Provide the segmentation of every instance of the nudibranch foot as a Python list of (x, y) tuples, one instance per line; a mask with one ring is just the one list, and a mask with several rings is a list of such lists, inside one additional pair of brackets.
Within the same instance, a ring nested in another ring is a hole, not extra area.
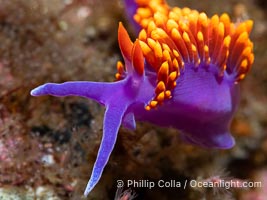
[[(235, 140), (234, 139), (229, 132), (220, 133), (220, 135), (216, 135), (216, 137), (211, 137), (209, 138), (213, 140), (206, 139), (207, 137), (207, 132), (204, 132), (204, 130), (201, 131), (203, 131), (201, 135), (198, 137), (195, 136), (188, 133), (181, 133), (181, 139), (186, 142), (190, 144), (196, 145), (205, 148), (210, 147), (208, 148), (224, 149), (228, 149), (232, 148), (235, 144)], [(213, 135), (217, 134), (218, 133), (214, 132), (213, 133), (209, 133)], [(213, 144), (214, 146), (210, 145)]]

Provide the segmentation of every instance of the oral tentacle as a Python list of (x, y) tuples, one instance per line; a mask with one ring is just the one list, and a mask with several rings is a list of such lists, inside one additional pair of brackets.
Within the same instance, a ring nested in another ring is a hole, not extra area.
[[(84, 194), (86, 197), (95, 186), (98, 182), (102, 175), (104, 168), (106, 165), (109, 159), (111, 153), (114, 147), (117, 137), (118, 131), (122, 121), (122, 119), (126, 110), (128, 106), (126, 102), (121, 102), (120, 104), (116, 103), (117, 104), (113, 104), (107, 105), (104, 118), (103, 135), (100, 147), (98, 153), (97, 158), (94, 165), (92, 173), (85, 190)], [(117, 102), (114, 99), (113, 102)]]
[(106, 103), (109, 98), (107, 94), (111, 94), (117, 86), (119, 82), (111, 83), (98, 82), (80, 81), (69, 81), (71, 82), (59, 83), (61, 84), (53, 83), (48, 83), (40, 86), (32, 90), (31, 93), (32, 96), (37, 96), (50, 95), (59, 97), (72, 96), (79, 96), (84, 97), (95, 100), (96, 101), (102, 104), (106, 104)]

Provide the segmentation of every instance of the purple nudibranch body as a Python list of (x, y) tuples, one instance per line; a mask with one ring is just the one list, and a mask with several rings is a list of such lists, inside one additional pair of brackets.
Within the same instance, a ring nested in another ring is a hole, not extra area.
[(252, 51), (253, 46), (248, 37), (253, 22), (247, 21), (235, 26), (230, 21), (228, 15), (224, 14), (219, 17), (215, 15), (210, 19), (203, 13), (188, 9), (171, 8), (162, 0), (155, 1), (125, 0), (126, 10), (139, 33), (138, 38), (133, 44), (121, 22), (118, 31), (118, 40), (124, 60), (125, 66), (119, 61), (117, 65), (118, 71), (116, 75), (117, 81), (111, 83), (82, 81), (66, 82), (61, 84), (49, 83), (40, 86), (31, 91), (32, 96), (51, 95), (61, 97), (73, 95), (95, 100), (106, 107), (103, 126), (103, 136), (91, 177), (89, 181), (84, 194), (88, 195), (98, 182), (107, 163), (115, 144), (118, 132), (121, 124), (125, 127), (134, 130), (136, 126), (136, 121), (144, 121), (165, 127), (173, 127), (181, 131), (182, 138), (188, 142), (204, 147), (227, 149), (233, 147), (235, 142), (229, 131), (230, 123), (237, 108), (239, 100), (239, 82), (245, 75), (252, 65), (254, 57)]

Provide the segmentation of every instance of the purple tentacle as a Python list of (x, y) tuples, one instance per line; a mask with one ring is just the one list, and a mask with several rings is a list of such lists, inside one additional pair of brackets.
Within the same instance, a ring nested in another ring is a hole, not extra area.
[(98, 153), (96, 161), (94, 165), (92, 173), (85, 190), (84, 194), (86, 197), (95, 186), (98, 182), (102, 175), (102, 173), (109, 159), (111, 153), (114, 147), (117, 137), (118, 131), (122, 121), (122, 119), (126, 110), (128, 106), (124, 103), (116, 103), (116, 105), (111, 104), (107, 106), (104, 118), (104, 126), (103, 135), (100, 147)]
[(48, 83), (40, 86), (36, 88), (31, 91), (31, 95), (34, 96), (50, 95), (59, 97), (70, 96), (80, 96), (92, 99), (102, 104), (106, 104), (107, 101), (110, 97), (107, 95), (112, 91), (114, 91), (113, 88), (115, 85), (115, 83), (92, 82), (86, 81), (71, 81), (63, 83), (59, 84), (53, 83)]

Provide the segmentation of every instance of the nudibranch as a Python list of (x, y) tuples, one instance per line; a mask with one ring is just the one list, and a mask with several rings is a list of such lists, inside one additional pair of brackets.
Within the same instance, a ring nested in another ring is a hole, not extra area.
[(115, 144), (120, 125), (130, 129), (135, 129), (136, 125), (135, 121), (144, 121), (166, 127), (173, 127), (180, 130), (183, 139), (190, 143), (204, 147), (226, 149), (232, 147), (235, 142), (229, 131), (229, 125), (236, 110), (239, 100), (239, 83), (245, 76), (250, 69), (254, 59), (253, 44), (249, 38), (253, 23), (251, 20), (235, 23), (231, 22), (228, 14), (214, 15), (209, 19), (205, 13), (187, 8), (169, 7), (164, 0), (125, 0), (126, 10), (130, 19), (139, 34), (137, 38), (133, 43), (121, 22), (118, 29), (118, 42), (125, 63), (118, 61), (117, 68), (116, 81), (111, 83), (82, 81), (66, 82), (61, 84), (49, 83), (40, 86), (31, 91), (32, 96), (50, 95), (62, 97), (72, 95), (92, 99), (106, 107), (103, 126), (103, 135), (101, 143), (91, 176), (84, 194), (88, 195), (98, 182), (107, 163)]

